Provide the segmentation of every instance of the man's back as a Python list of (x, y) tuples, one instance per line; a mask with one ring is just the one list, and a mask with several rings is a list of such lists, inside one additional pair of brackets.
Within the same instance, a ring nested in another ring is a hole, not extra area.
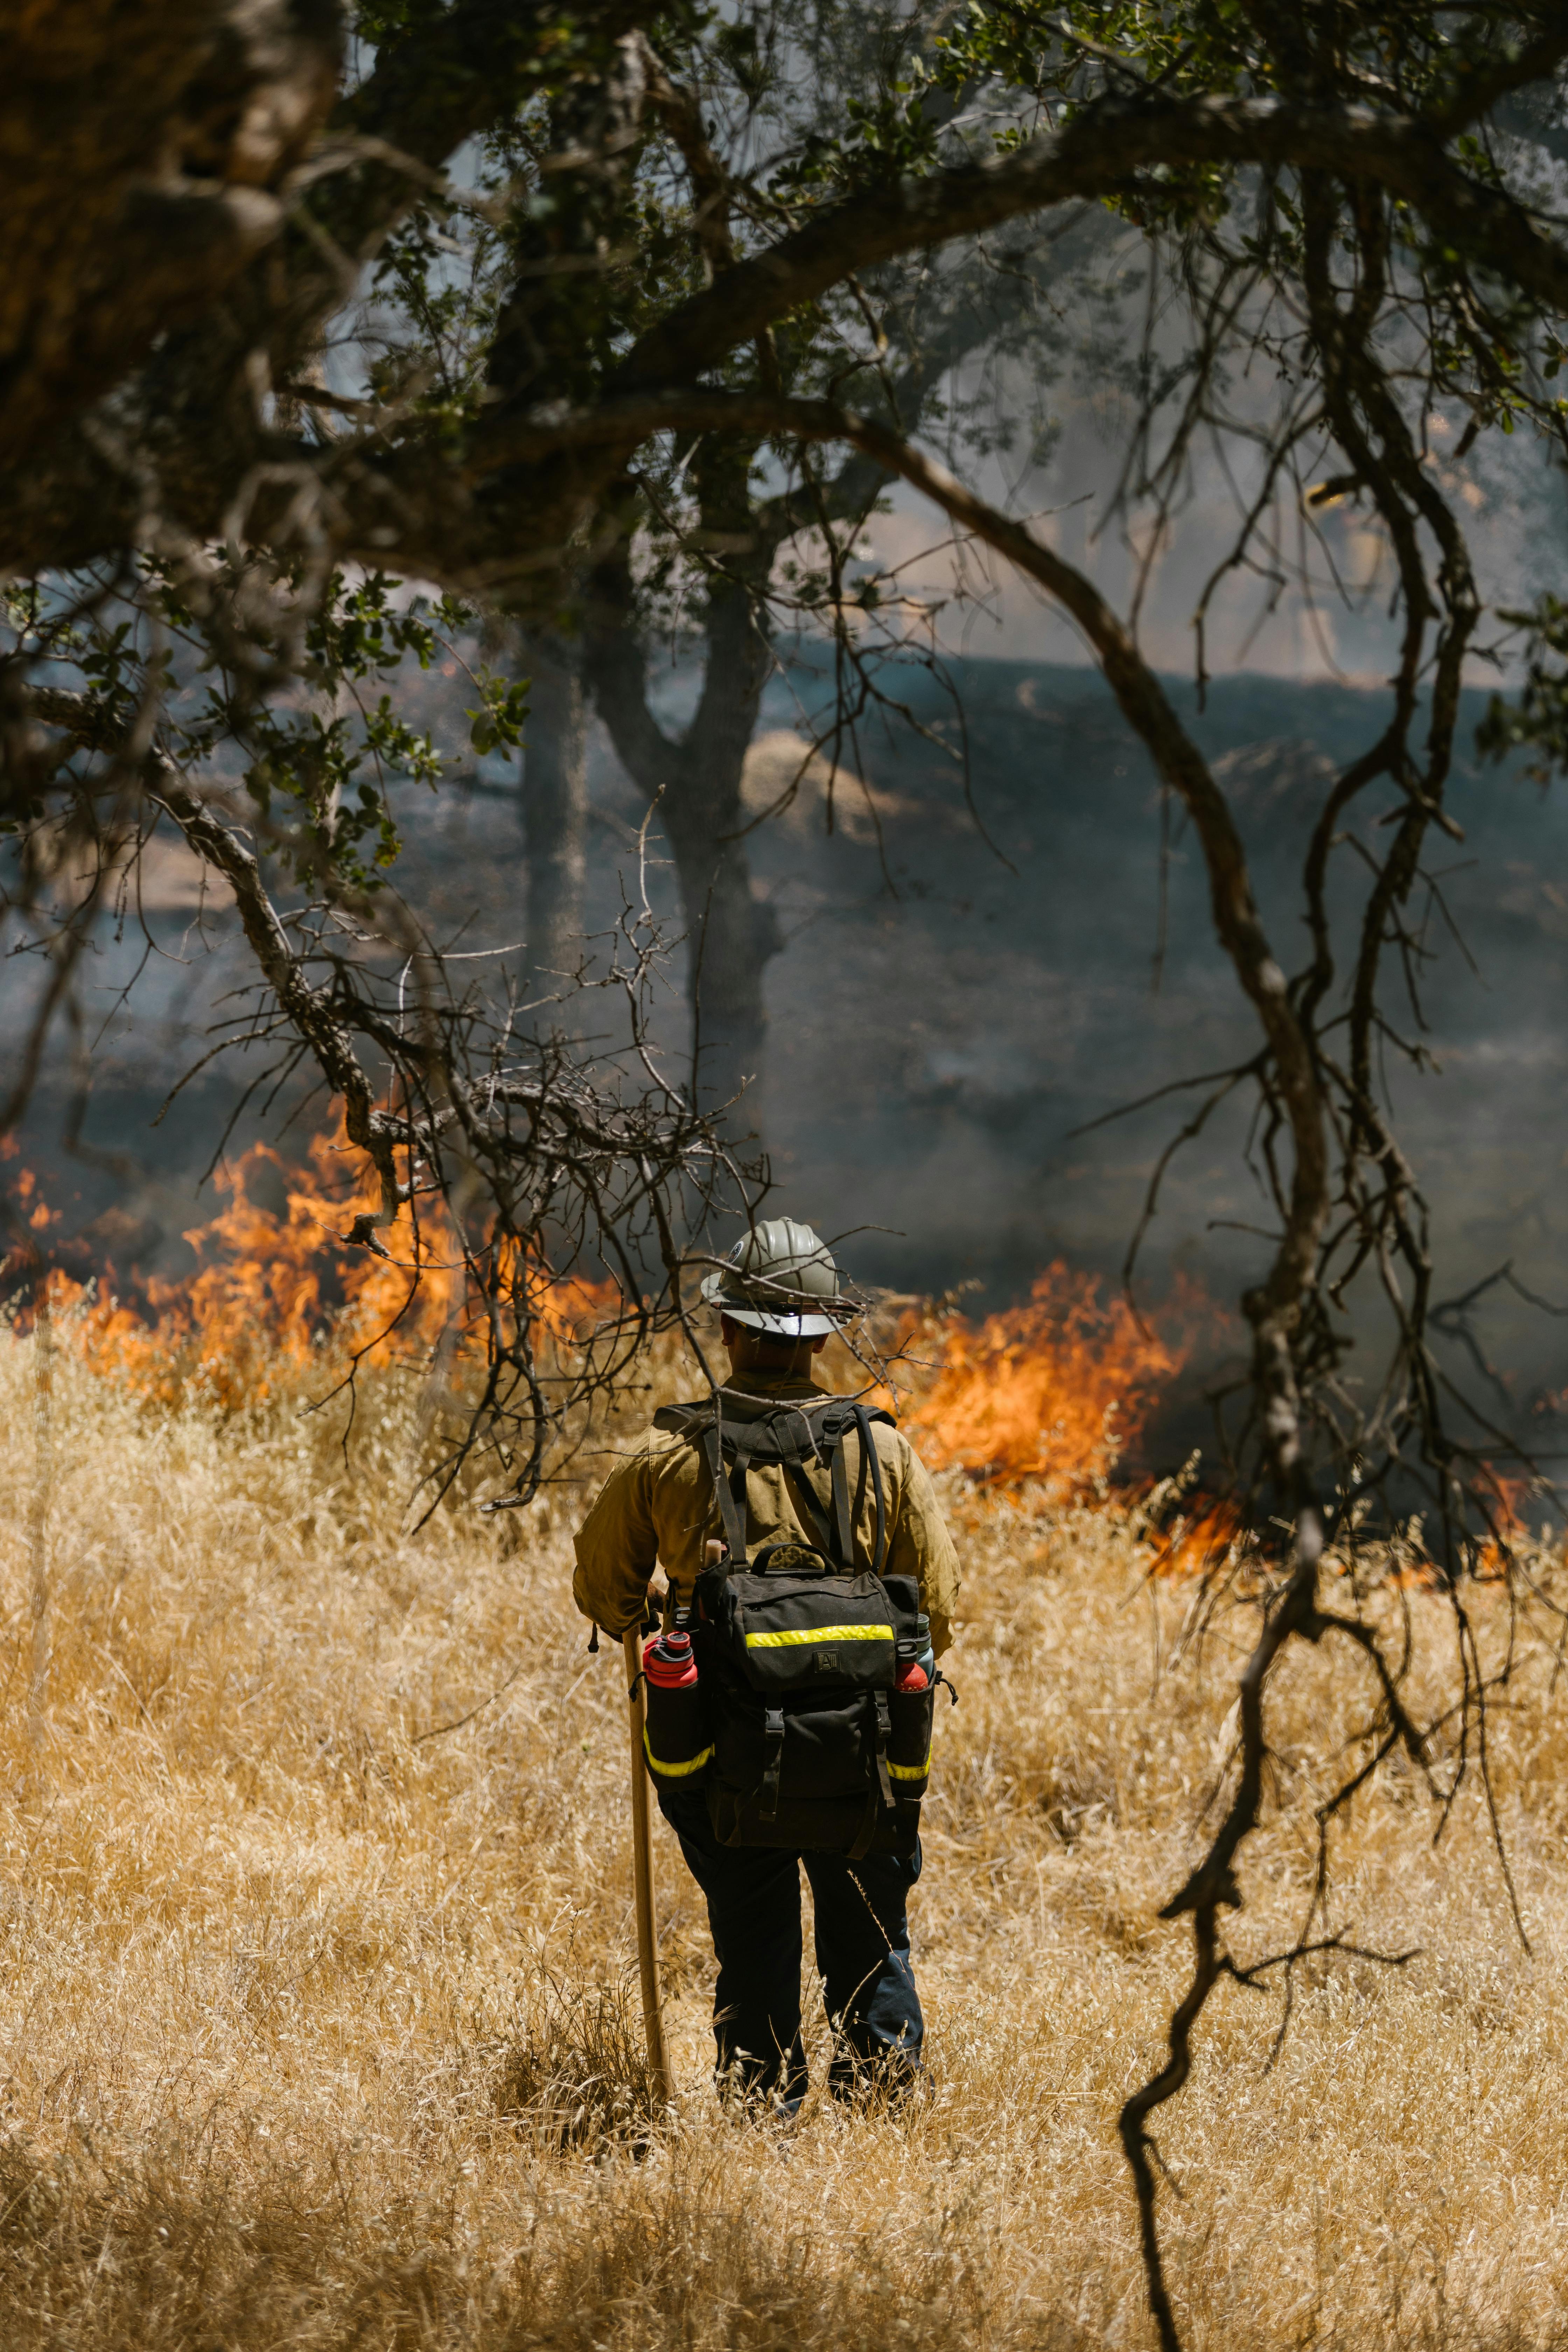
[[(682, 1604), (688, 1601), (709, 1540), (724, 1536), (710, 1467), (702, 1448), (684, 1435), (652, 1427), (612, 1472), (577, 1536), (574, 1594), (579, 1610), (616, 1633), (641, 1613), (649, 1572), (659, 1563)], [(882, 1421), (871, 1423), (886, 1500), (888, 1547), (885, 1573), (916, 1578), (938, 1655), (947, 1647), (958, 1584), (958, 1561), (927, 1471), (901, 1433)], [(832, 1508), (826, 1474), (819, 1468), (757, 1462), (744, 1473), (748, 1549), (778, 1541), (817, 1542), (820, 1531), (808, 1523), (810, 1506), (794, 1483), (803, 1478), (824, 1516)], [(755, 1422), (783, 1403), (822, 1399), (831, 1393), (803, 1375), (752, 1372), (733, 1377), (721, 1392), (725, 1423)], [(858, 1436), (847, 1437), (848, 1484), (859, 1505), (853, 1521), (855, 1559), (869, 1565), (875, 1549), (875, 1500), (870, 1478), (858, 1479)]]

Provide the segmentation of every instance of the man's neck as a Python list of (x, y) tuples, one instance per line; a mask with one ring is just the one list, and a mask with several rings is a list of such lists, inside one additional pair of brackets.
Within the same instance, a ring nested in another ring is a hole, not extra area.
[(725, 1385), (726, 1389), (741, 1393), (767, 1394), (793, 1392), (798, 1394), (823, 1393), (808, 1365), (802, 1368), (772, 1368), (753, 1364), (744, 1369), (732, 1370)]

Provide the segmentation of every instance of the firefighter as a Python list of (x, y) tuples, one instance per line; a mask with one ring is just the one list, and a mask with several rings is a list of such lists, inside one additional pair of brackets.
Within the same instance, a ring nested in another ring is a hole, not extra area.
[[(801, 2025), (802, 1923), (798, 1866), (804, 1864), (814, 1899), (816, 1958), (835, 2042), (828, 2085), (836, 2095), (853, 2098), (872, 2084), (896, 2098), (921, 2081), (922, 2014), (910, 1961), (907, 1898), (922, 1867), (918, 1836), (910, 1853), (868, 1852), (856, 1861), (842, 1853), (720, 1843), (701, 1786), (660, 1788), (658, 1801), (706, 1899), (718, 1969), (714, 2005), (717, 2077), (721, 2092), (792, 2116), (808, 2086)], [(783, 1217), (752, 1227), (702, 1287), (717, 1313), (730, 1374), (718, 1400), (726, 1426), (830, 1395), (813, 1376), (829, 1336), (853, 1309), (830, 1252), (810, 1227)], [(652, 1427), (610, 1475), (575, 1538), (574, 1599), (581, 1612), (616, 1637), (641, 1619), (653, 1568), (662, 1566), (677, 1603), (687, 1603), (710, 1545), (724, 1534), (710, 1462), (687, 1435)], [(871, 1423), (885, 1514), (883, 1574), (916, 1578), (937, 1656), (947, 1647), (958, 1585), (957, 1558), (927, 1472), (904, 1436), (884, 1418)], [(780, 1465), (750, 1466), (742, 1478), (748, 1550), (778, 1541), (820, 1543), (822, 1524), (805, 1525), (815, 1489)], [(858, 1566), (873, 1559), (873, 1497), (861, 1478), (853, 1519)]]

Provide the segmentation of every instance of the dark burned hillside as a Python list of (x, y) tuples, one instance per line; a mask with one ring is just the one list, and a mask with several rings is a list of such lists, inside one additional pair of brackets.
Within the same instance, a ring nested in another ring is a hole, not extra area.
[[(1215, 948), (1201, 862), (1098, 676), (1079, 670), (975, 662), (956, 667), (975, 817), (963, 809), (961, 770), (906, 727), (867, 729), (850, 751), (874, 797), (839, 784), (839, 832), (826, 839), (821, 808), (762, 831), (754, 853), (785, 916), (791, 944), (772, 971), (774, 1058), (767, 1120), (792, 1192), (843, 1226), (866, 1222), (900, 1229), (858, 1244), (866, 1265), (899, 1285), (980, 1279), (994, 1295), (1015, 1292), (1049, 1255), (1119, 1265), (1155, 1153), (1187, 1116), (1180, 1095), (1089, 1135), (1073, 1131), (1155, 1088), (1222, 1066), (1252, 1048), (1249, 1023)], [(1464, 845), (1444, 841), (1422, 913), (1430, 961), (1419, 976), (1427, 1041), (1441, 1070), (1417, 1082), (1389, 1062), (1403, 1128), (1429, 1189), (1455, 1282), (1473, 1280), (1510, 1255), (1536, 1285), (1568, 1298), (1568, 1225), (1557, 1199), (1568, 1134), (1568, 810), (1520, 778), (1467, 761), (1451, 789)], [(1243, 677), (1215, 685), (1194, 728), (1235, 802), (1273, 937), (1294, 948), (1301, 849), (1329, 777), (1369, 740), (1372, 690)], [(1262, 1208), (1238, 1155), (1244, 1129), (1222, 1112), (1174, 1165), (1150, 1241), (1151, 1272), (1177, 1250), (1219, 1292), (1231, 1291)], [(1528, 1316), (1508, 1326), (1505, 1352), (1548, 1373), (1558, 1335)], [(951, 707), (931, 680), (913, 708), (957, 743)], [(1395, 1009), (1405, 1034), (1420, 1034), (1407, 996)], [(1363, 820), (1371, 831), (1392, 796), (1384, 793)]]
[[(851, 1255), (866, 1275), (906, 1289), (978, 1282), (994, 1300), (1016, 1294), (1051, 1256), (1114, 1268), (1135, 1225), (1152, 1160), (1186, 1115), (1180, 1094), (1108, 1127), (1080, 1131), (1121, 1105), (1250, 1051), (1247, 1021), (1214, 947), (1200, 862), (1096, 673), (973, 660), (953, 666), (958, 705), (927, 672), (907, 677), (912, 712), (942, 741), (880, 719), (844, 743), (830, 835), (820, 764), (770, 817), (798, 761), (789, 734), (816, 688), (800, 670), (774, 690), (752, 759), (751, 855), (788, 938), (769, 972), (773, 1064), (759, 1102), (787, 1204), (837, 1232), (863, 1226)], [(1418, 1081), (1390, 1065), (1404, 1129), (1426, 1179), (1457, 1287), (1510, 1258), (1533, 1287), (1568, 1298), (1568, 1220), (1558, 1202), (1568, 1135), (1568, 809), (1517, 777), (1470, 762), (1456, 777), (1450, 802), (1467, 839), (1445, 844), (1426, 908), (1422, 1006), (1437, 1072)], [(237, 980), (229, 917), (214, 909), (203, 946), (184, 875), (174, 867), (148, 891), (160, 947), (122, 1010), (116, 1002), (133, 949), (104, 940), (99, 996), (107, 1021), (84, 1134), (90, 1147), (132, 1154), (150, 1181), (77, 1162), (68, 1178), (85, 1220), (104, 1214), (118, 1255), (175, 1257), (216, 1129), (238, 1089), (216, 1076), (184, 1093), (157, 1130), (148, 1122)], [(1369, 689), (1243, 677), (1216, 684), (1194, 728), (1235, 800), (1274, 936), (1291, 940), (1289, 889), (1327, 777), (1369, 739)], [(408, 866), (459, 950), (513, 943), (525, 892), (514, 784), (493, 762), (475, 788), (409, 803)], [(1222, 1111), (1173, 1167), (1147, 1253), (1156, 1286), (1175, 1256), (1218, 1295), (1232, 1294), (1262, 1207), (1239, 1156), (1243, 1129)], [(638, 803), (601, 744), (594, 778), (591, 925), (609, 924), (634, 877)], [(1485, 1338), (1526, 1380), (1552, 1385), (1558, 1328), (1514, 1303), (1491, 1313)], [(673, 930), (675, 898), (656, 832), (650, 837), (649, 893)], [(679, 1045), (683, 950), (671, 968), (668, 1033)], [(32, 1122), (39, 1150), (60, 1122), (58, 1091)]]

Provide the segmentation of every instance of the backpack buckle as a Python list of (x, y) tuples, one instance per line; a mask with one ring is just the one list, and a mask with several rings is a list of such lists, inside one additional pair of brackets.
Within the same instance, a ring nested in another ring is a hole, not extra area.
[(766, 1710), (764, 1739), (764, 1770), (762, 1783), (760, 1813), (763, 1820), (771, 1822), (777, 1818), (784, 1736), (784, 1719), (782, 1708), (771, 1707)]
[(890, 1811), (895, 1810), (895, 1800), (888, 1762), (888, 1750), (891, 1736), (890, 1706), (886, 1693), (879, 1689), (872, 1694), (876, 1731), (875, 1765), (884, 1807)]

